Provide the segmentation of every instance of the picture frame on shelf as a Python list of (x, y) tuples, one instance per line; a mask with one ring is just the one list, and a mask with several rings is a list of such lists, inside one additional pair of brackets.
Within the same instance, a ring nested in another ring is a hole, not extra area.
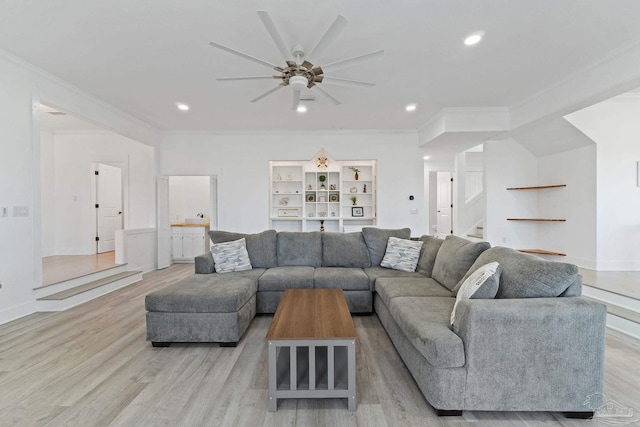
[(308, 194), (306, 197), (306, 201), (309, 202), (315, 202), (316, 199), (314, 194)]
[(363, 207), (352, 207), (351, 210), (351, 216), (354, 217), (364, 217), (364, 211)]
[(339, 200), (339, 198), (337, 194), (331, 194), (329, 197), (330, 202), (338, 202)]

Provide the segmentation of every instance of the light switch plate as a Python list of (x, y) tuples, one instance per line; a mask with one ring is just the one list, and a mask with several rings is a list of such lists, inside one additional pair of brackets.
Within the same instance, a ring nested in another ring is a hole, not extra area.
[(14, 206), (13, 209), (13, 217), (28, 217), (29, 215), (29, 207), (27, 206)]

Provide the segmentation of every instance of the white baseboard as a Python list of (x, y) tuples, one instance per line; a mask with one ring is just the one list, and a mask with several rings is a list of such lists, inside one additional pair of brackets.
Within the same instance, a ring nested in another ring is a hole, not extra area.
[(89, 250), (85, 247), (65, 247), (63, 248), (57, 248), (56, 251), (55, 255), (92, 255), (96, 253), (94, 247), (94, 251)]
[(567, 257), (554, 257), (559, 261), (577, 265), (579, 267), (592, 270), (596, 270), (597, 265), (596, 260), (592, 259), (578, 258), (580, 257), (565, 256)]
[(640, 324), (636, 323), (620, 317), (607, 313), (607, 327), (639, 340), (640, 340)]
[(634, 260), (627, 261), (607, 260), (598, 260), (597, 264), (597, 268), (593, 269), (600, 271), (640, 271), (640, 261)]
[(35, 307), (35, 301), (31, 301), (0, 311), (0, 325), (20, 318), (34, 313), (36, 312)]

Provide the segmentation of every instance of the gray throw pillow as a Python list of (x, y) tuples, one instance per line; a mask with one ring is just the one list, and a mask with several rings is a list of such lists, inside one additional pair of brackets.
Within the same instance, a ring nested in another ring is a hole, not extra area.
[(369, 252), (371, 266), (379, 266), (383, 258), (386, 251), (386, 248), (389, 237), (396, 237), (402, 239), (409, 239), (411, 232), (409, 228), (397, 229), (383, 229), (371, 227), (365, 227), (361, 230)]
[(423, 242), (389, 237), (386, 251), (380, 266), (406, 272), (415, 272)]
[(277, 232), (277, 252), (278, 266), (301, 266), (320, 267), (322, 264), (322, 245), (321, 232)]
[(267, 230), (263, 232), (255, 234), (247, 234), (223, 231), (211, 230), (209, 235), (213, 244), (227, 242), (245, 238), (246, 243), (246, 247), (251, 263), (254, 268), (269, 268), (278, 266), (277, 259), (276, 244), (277, 234), (275, 230)]
[(490, 247), (489, 242), (473, 242), (454, 235), (448, 235), (439, 249), (435, 260), (432, 274), (432, 278), (449, 289), (453, 290), (476, 260), (480, 254)]
[(423, 243), (416, 270), (421, 274), (427, 277), (432, 277), (433, 268), (437, 254), (444, 240), (433, 236), (424, 235), (419, 238)]
[(322, 265), (326, 267), (366, 268), (371, 266), (368, 251), (362, 232), (347, 233), (331, 232), (324, 232), (322, 235)]
[(500, 264), (496, 262), (492, 262), (482, 266), (476, 270), (464, 280), (457, 294), (455, 303), (450, 318), (450, 323), (453, 327), (456, 321), (456, 311), (459, 301), (466, 299), (493, 299), (497, 294), (499, 286), (499, 280), (502, 270)]
[(504, 247), (494, 247), (482, 253), (470, 269), (468, 275), (484, 264), (494, 261), (500, 263), (503, 269), (500, 279), (500, 285), (496, 298), (527, 298), (558, 297), (578, 279), (578, 267), (571, 264), (544, 260), (536, 256), (519, 252), (513, 249)]
[(231, 272), (251, 270), (252, 268), (246, 248), (246, 243), (244, 238), (238, 240), (229, 242), (214, 244), (212, 247), (212, 255), (214, 260), (215, 268), (217, 273), (227, 273)]

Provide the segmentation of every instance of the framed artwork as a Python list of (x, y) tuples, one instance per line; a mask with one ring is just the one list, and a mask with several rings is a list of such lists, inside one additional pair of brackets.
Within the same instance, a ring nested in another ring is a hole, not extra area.
[(353, 207), (351, 208), (352, 212), (352, 217), (362, 217), (364, 216), (363, 207)]
[(308, 194), (306, 197), (307, 202), (315, 202), (315, 195), (313, 194)]

